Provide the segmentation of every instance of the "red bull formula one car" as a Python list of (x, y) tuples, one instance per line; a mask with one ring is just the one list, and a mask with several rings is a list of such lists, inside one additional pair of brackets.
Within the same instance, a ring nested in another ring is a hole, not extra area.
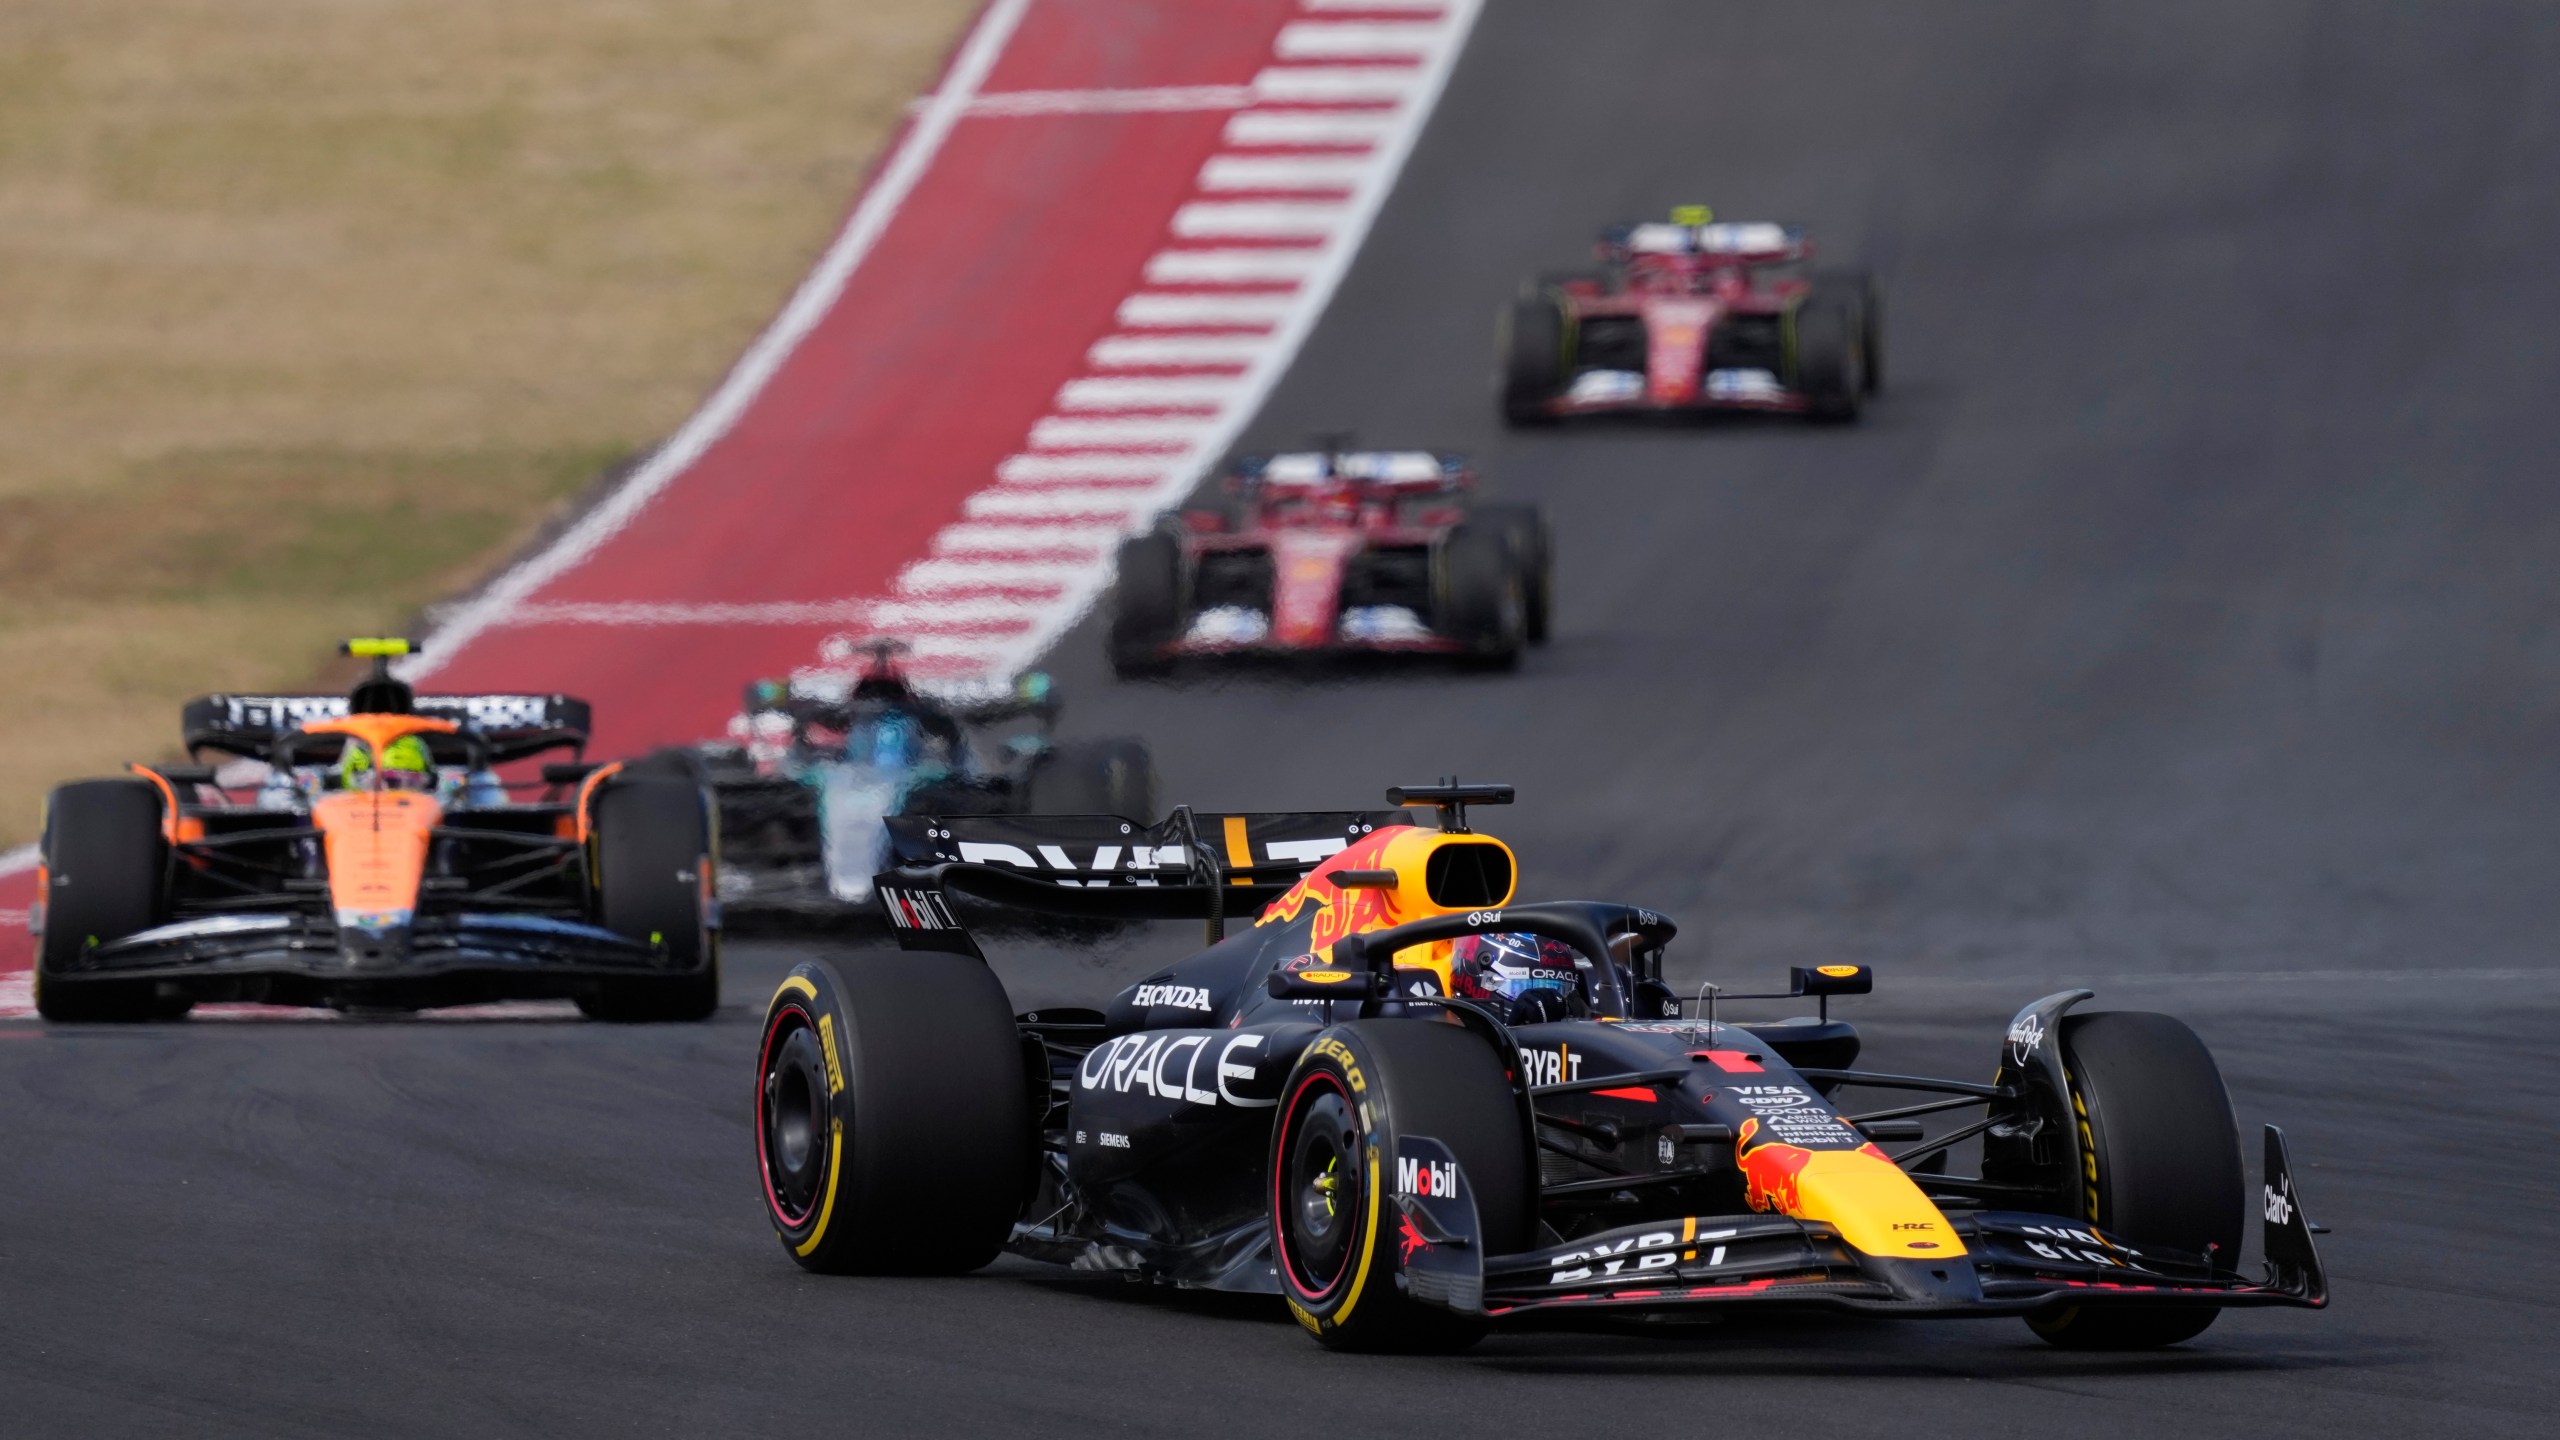
[(1755, 411), (1800, 414), (1823, 420), (1852, 421), (1881, 385), (1884, 365), (1881, 301), (1872, 279), (1861, 271), (1801, 273), (1812, 247), (1799, 230), (1771, 223), (1711, 223), (1706, 207), (1681, 207), (1670, 221), (1614, 226), (1599, 241), (1602, 269), (1549, 276), (1524, 288), (1505, 315), (1499, 340), (1502, 414), (1513, 425), (1550, 424), (1574, 416), (1619, 412)]
[[(696, 780), (672, 770), (583, 763), (590, 707), (565, 695), (415, 695), (386, 665), (414, 648), (405, 640), (359, 640), (346, 653), (374, 657), (375, 672), (346, 695), (209, 695), (188, 703), (183, 717), (187, 750), (246, 760), (240, 785), (210, 764), (131, 766), (131, 775), (62, 785), (48, 798), (34, 930), (36, 1008), (50, 1020), (174, 1019), (199, 1002), (228, 1000), (385, 1012), (534, 997), (574, 999), (591, 1016), (622, 1020), (706, 1019), (719, 999), (714, 829), (709, 799)], [(503, 780), (497, 767), (563, 751), (538, 782)]]
[[(1180, 1285), (1276, 1295), (1319, 1342), (1342, 1349), (1446, 1350), (1516, 1317), (1571, 1311), (1659, 1312), (1804, 1307), (1919, 1317), (2016, 1316), (2063, 1348), (2148, 1348), (2192, 1338), (2229, 1306), (2324, 1306), (2327, 1285), (2279, 1131), (2266, 1129), (2263, 1186), (2250, 1194), (2232, 1110), (2213, 1060), (2190, 1029), (2164, 1014), (2077, 1011), (2090, 992), (2071, 990), (2027, 1004), (1993, 1045), (1991, 1079), (1938, 1079), (1859, 1068), (1860, 1036), (1827, 1013), (1830, 996), (1867, 992), (1871, 972), (1849, 965), (1798, 968), (1785, 998), (1813, 997), (1819, 1016), (1761, 1024), (1682, 1000), (1662, 977), (1675, 924), (1647, 908), (1604, 902), (1517, 903), (1513, 852), (1466, 825), (1465, 807), (1508, 801), (1509, 787), (1444, 784), (1389, 792), (1400, 805), (1438, 808), (1437, 830), (1404, 823), (1396, 812), (1193, 816), (1145, 829), (1107, 817), (891, 820), (905, 866), (880, 877), (877, 894), (906, 952), (799, 965), (772, 998), (759, 1051), (756, 1123), (767, 1215), (791, 1258), (816, 1272), (967, 1272), (1001, 1252)], [(1092, 1008), (1015, 1013), (964, 922), (970, 903), (1086, 917), (1209, 918), (1211, 944)], [(2244, 1215), (2259, 1215), (2263, 1272), (2241, 1271)], [(1253, 922), (1222, 938), (1226, 912)]]
[(1498, 667), (1515, 664), (1524, 646), (1544, 642), (1548, 629), (1552, 546), (1545, 521), (1533, 506), (1480, 502), (1473, 472), (1460, 457), (1422, 452), (1303, 452), (1245, 459), (1228, 474), (1221, 502), (1184, 509), (1120, 548), (1106, 641), (1114, 668), (1123, 678), (1161, 673), (1182, 657), (1373, 652), (1450, 655)]

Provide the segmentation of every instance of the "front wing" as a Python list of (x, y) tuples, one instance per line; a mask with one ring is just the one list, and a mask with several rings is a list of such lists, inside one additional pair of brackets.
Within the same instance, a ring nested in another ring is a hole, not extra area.
[[(1462, 1185), (1444, 1196), (1398, 1195), (1395, 1217), (1404, 1288), (1414, 1297), (1468, 1314), (1499, 1317), (1568, 1309), (1668, 1310), (1731, 1303), (1942, 1317), (2016, 1315), (2083, 1305), (2325, 1306), (2327, 1283), (2293, 1187), (2281, 1133), (2269, 1126), (2262, 1221), (2265, 1274), (2254, 1279), (2211, 1264), (2204, 1257), (2136, 1248), (2081, 1221), (2019, 1212), (1958, 1213), (1947, 1220), (1964, 1253), (1942, 1261), (1861, 1255), (1828, 1226), (1771, 1215), (1688, 1217), (1640, 1223), (1522, 1254), (1483, 1257), (1473, 1237), (1474, 1209)], [(1404, 1142), (1426, 1160), (1437, 1143), (1417, 1136)]]
[(603, 982), (678, 974), (660, 949), (582, 922), (530, 915), (481, 913), (423, 916), (407, 932), (348, 932), (325, 917), (292, 913), (224, 915), (167, 925), (88, 950), (74, 969), (46, 975), (46, 985), (148, 981), (162, 994), (201, 1003), (239, 1001), (286, 1005), (420, 1009), (504, 1000), (576, 998)]

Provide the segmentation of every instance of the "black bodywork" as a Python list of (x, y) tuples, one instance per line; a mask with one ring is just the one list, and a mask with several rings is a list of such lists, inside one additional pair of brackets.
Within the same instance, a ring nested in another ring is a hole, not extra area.
[[(1409, 1295), (1475, 1318), (1582, 1307), (1656, 1309), (1732, 1303), (1798, 1305), (1913, 1315), (2049, 1314), (2076, 1304), (2324, 1305), (2327, 1289), (2277, 1131), (2266, 1131), (2265, 1275), (2241, 1276), (2235, 1260), (2138, 1247), (2079, 1218), (2080, 1156), (2058, 1040), (2062, 1013), (2090, 992), (2054, 994), (2018, 1012), (1990, 1083), (1858, 1070), (1856, 1030), (1828, 1016), (1828, 996), (1867, 988), (1862, 968), (1798, 971), (1788, 994), (1816, 998), (1821, 1016), (1761, 1024), (1686, 1014), (1661, 973), (1674, 923), (1646, 908), (1590, 901), (1469, 910), (1490, 902), (1461, 875), (1433, 899), (1449, 912), (1347, 936), (1311, 955), (1317, 905), (1225, 935), (1213, 919), (1207, 947), (1084, 1012), (1046, 1008), (1017, 1022), (1047, 1068), (1039, 1184), (1009, 1242), (1015, 1253), (1085, 1269), (1221, 1290), (1280, 1293), (1272, 1252), (1271, 1131), (1285, 1080), (1329, 1027), (1354, 1018), (1465, 1025), (1499, 1056), (1535, 1143), (1536, 1244), (1522, 1253), (1485, 1254), (1466, 1180), (1430, 1136), (1397, 1138), (1399, 1286)], [(881, 900), (904, 947), (979, 955), (952, 899), (1100, 918), (1197, 918), (1266, 903), (1298, 867), (1220, 868), (1210, 846), (1182, 882), (1167, 874), (1143, 891), (1110, 862), (1050, 875), (960, 861), (952, 836), (978, 833), (944, 819), (900, 829), (901, 870), (881, 877)], [(1862, 1150), (1907, 1172), (1966, 1253), (1964, 1263), (1863, 1252), (1834, 1224), (1788, 1216), (1768, 1193), (1771, 1151)], [(1414, 945), (1492, 930), (1547, 935), (1593, 958), (1596, 1019), (1521, 1019), (1417, 985), (1391, 958)], [(1017, 822), (1009, 843), (1094, 844), (1069, 821)], [(1950, 1157), (1977, 1149), (1980, 1174), (1949, 1173)], [(1745, 1148), (1764, 1129), (1802, 1143)], [(1428, 1183), (1436, 1161), (1457, 1183)]]

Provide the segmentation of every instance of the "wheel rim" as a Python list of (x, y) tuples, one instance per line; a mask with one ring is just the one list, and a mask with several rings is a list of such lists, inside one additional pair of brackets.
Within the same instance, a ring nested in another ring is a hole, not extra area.
[(1284, 1267), (1295, 1289), (1312, 1298), (1330, 1293), (1348, 1271), (1366, 1208), (1365, 1188), (1360, 1179), (1360, 1136), (1348, 1099), (1328, 1075), (1311, 1077), (1294, 1104), (1283, 1153), (1277, 1210), (1284, 1243)]
[(769, 1207), (779, 1225), (794, 1231), (808, 1224), (823, 1189), (832, 1140), (823, 1049), (806, 1013), (793, 1006), (778, 1011), (768, 1031), (757, 1097), (760, 1156)]

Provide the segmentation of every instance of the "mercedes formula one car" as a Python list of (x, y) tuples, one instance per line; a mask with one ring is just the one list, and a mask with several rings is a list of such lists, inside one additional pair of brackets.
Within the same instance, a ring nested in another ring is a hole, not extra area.
[(1423, 452), (1307, 452), (1247, 458), (1229, 472), (1219, 503), (1188, 507), (1120, 547), (1108, 629), (1109, 657), (1121, 677), (1160, 673), (1185, 655), (1408, 653), (1455, 655), (1501, 668), (1516, 663), (1524, 645), (1544, 642), (1548, 629), (1551, 545), (1546, 522), (1533, 506), (1481, 502), (1474, 494), (1475, 475), (1461, 457)]
[(1062, 707), (1045, 674), (1025, 674), (1005, 699), (959, 703), (918, 691), (900, 668), (901, 643), (879, 639), (859, 647), (863, 666), (851, 680), (807, 676), (751, 683), (727, 742), (698, 746), (692, 757), (717, 797), (723, 849), (719, 896), (732, 920), (762, 912), (871, 917), (872, 876), (887, 864), (886, 817), (904, 814), (1111, 813), (1150, 818), (1155, 806), (1153, 761), (1142, 742), (1129, 738), (1060, 742), (1050, 734)]
[(1513, 425), (1551, 424), (1568, 417), (1615, 412), (1761, 411), (1800, 414), (1823, 420), (1852, 421), (1881, 385), (1884, 365), (1881, 300), (1871, 276), (1855, 271), (1800, 273), (1813, 248), (1797, 229), (1770, 223), (1711, 223), (1706, 207), (1680, 207), (1671, 221), (1612, 226), (1598, 243), (1602, 269), (1551, 275), (1525, 287), (1504, 315), (1497, 347), (1502, 357), (1501, 409)]
[[(583, 762), (590, 707), (564, 694), (415, 695), (387, 666), (416, 647), (403, 640), (359, 640), (346, 653), (374, 658), (374, 670), (347, 695), (208, 695), (184, 707), (184, 741), (192, 761), (210, 753), (253, 761), (251, 782), (228, 788), (212, 764), (132, 765), (129, 777), (77, 781), (54, 789), (46, 806), (33, 929), (37, 1010), (54, 1021), (174, 1019), (196, 1003), (222, 1000), (388, 1012), (525, 998), (573, 999), (592, 1017), (631, 1021), (705, 1019), (718, 1003), (714, 817), (698, 783), (674, 771)], [(573, 758), (542, 766), (540, 782), (503, 780), (496, 767), (561, 751)]]
[[(1650, 909), (1609, 902), (1518, 903), (1512, 851), (1466, 825), (1466, 806), (1507, 802), (1509, 787), (1444, 784), (1389, 792), (1391, 801), (1440, 810), (1437, 830), (1385, 813), (1192, 815), (1144, 828), (1107, 818), (892, 820), (900, 865), (876, 889), (904, 952), (798, 965), (772, 997), (758, 1054), (756, 1127), (767, 1216), (790, 1257), (815, 1272), (964, 1272), (1005, 1251), (1097, 1273), (1278, 1297), (1319, 1342), (1342, 1349), (1447, 1349), (1515, 1317), (1574, 1311), (1661, 1312), (1804, 1307), (1920, 1317), (2017, 1316), (2065, 1348), (2147, 1348), (2191, 1338), (2229, 1306), (2326, 1304), (2326, 1282), (2279, 1131), (2266, 1129), (2264, 1184), (2251, 1203), (2234, 1116), (2215, 1063), (2192, 1031), (2166, 1014), (2077, 1011), (2088, 990), (2029, 1003), (1997, 1038), (1988, 1082), (1859, 1069), (1860, 1036), (1827, 1007), (1873, 985), (1864, 966), (1800, 967), (1783, 996), (1679, 997), (1663, 977), (1674, 922)], [(1211, 944), (1092, 1008), (1014, 1014), (954, 899), (1073, 915), (1208, 919)], [(1727, 1018), (1720, 1005), (1803, 996), (1822, 1013), (1772, 1024)], [(2259, 1213), (2263, 1274), (2241, 1273), (2244, 1212)], [(1222, 937), (1229, 910), (1253, 923)]]

